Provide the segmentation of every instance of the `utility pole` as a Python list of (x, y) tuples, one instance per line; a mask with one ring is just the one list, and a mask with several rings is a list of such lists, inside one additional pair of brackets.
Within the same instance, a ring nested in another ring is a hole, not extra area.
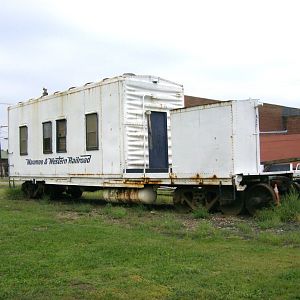
[[(3, 174), (3, 170), (2, 157), (1, 138), (0, 140), (0, 176), (2, 177), (6, 174)], [(0, 105), (4, 105), (8, 106), (13, 104), (12, 103), (2, 102), (0, 102)], [(7, 126), (2, 125), (1, 127), (0, 125), (0, 129), (4, 127), (9, 127)]]

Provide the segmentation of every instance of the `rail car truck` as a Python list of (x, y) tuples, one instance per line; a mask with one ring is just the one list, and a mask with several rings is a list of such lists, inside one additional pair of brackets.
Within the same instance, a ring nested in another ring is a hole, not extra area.
[(292, 185), (292, 172), (263, 172), (260, 165), (259, 132), (257, 101), (232, 101), (191, 108), (184, 108), (184, 93), (182, 85), (154, 76), (139, 76), (131, 74), (124, 75), (60, 92), (23, 102), (9, 108), (9, 165), (10, 179), (22, 181), (22, 189), (30, 197), (40, 197), (45, 191), (55, 198), (64, 191), (75, 197), (80, 197), (83, 191), (94, 191), (103, 188), (103, 198), (108, 201), (117, 202), (130, 202), (155, 203), (157, 186), (168, 186), (174, 189), (174, 204), (186, 204), (194, 209), (200, 204), (206, 206), (209, 210), (220, 209), (225, 213), (239, 214), (245, 206), (252, 214), (258, 208), (277, 201), (277, 196), (273, 189), (278, 189), (280, 193), (286, 192)]

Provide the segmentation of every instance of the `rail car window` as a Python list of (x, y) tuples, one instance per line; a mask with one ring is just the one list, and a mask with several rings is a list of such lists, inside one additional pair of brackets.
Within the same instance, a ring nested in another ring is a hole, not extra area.
[(20, 155), (27, 155), (28, 153), (28, 130), (27, 126), (22, 126), (20, 127), (19, 128), (19, 139), (20, 151)]
[(67, 121), (64, 119), (60, 120), (57, 120), (56, 123), (56, 148), (57, 152), (66, 152), (66, 136), (67, 132), (66, 127)]
[(43, 125), (43, 153), (52, 153), (52, 122), (44, 122)]
[(86, 117), (86, 150), (98, 150), (98, 117), (97, 113), (93, 113), (91, 114), (87, 114)]

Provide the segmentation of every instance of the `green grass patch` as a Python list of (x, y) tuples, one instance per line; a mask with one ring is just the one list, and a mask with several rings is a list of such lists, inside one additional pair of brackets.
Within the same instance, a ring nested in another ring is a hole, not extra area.
[(253, 230), (250, 224), (249, 224), (245, 222), (240, 222), (235, 225), (238, 230), (242, 233), (246, 235), (251, 235), (253, 234)]
[(193, 214), (196, 219), (205, 219), (209, 217), (210, 215), (206, 208), (205, 207), (200, 205), (197, 209), (193, 211)]
[(257, 212), (256, 217), (259, 226), (263, 229), (272, 228), (276, 228), (281, 227), (283, 223), (292, 222), (296, 222), (300, 223), (300, 201), (299, 196), (296, 192), (292, 192), (282, 197), (281, 201), (280, 206), (262, 210)]
[(280, 227), (282, 224), (280, 216), (274, 207), (269, 209), (264, 209), (257, 212), (256, 217), (258, 225), (261, 229), (276, 228)]
[(173, 214), (163, 213), (159, 213), (159, 212), (155, 214), (159, 214), (158, 216), (154, 216), (154, 218), (149, 219), (145, 222), (144, 223), (148, 228), (152, 228), (157, 230), (158, 231), (168, 233), (174, 233), (179, 231), (183, 229), (183, 225), (181, 221), (176, 218)]
[(115, 219), (119, 219), (124, 218), (127, 214), (127, 209), (121, 206), (114, 206), (110, 203), (107, 203), (103, 210), (105, 214)]
[(295, 192), (292, 192), (282, 198), (281, 205), (277, 208), (275, 210), (280, 217), (281, 221), (284, 222), (289, 222), (291, 221), (296, 222), (300, 222), (300, 201), (299, 194)]
[[(8, 200), (5, 190), (0, 189), (0, 299), (173, 299), (295, 299), (299, 296), (300, 240), (298, 227), (287, 232), (261, 232), (249, 240), (235, 237), (237, 234), (217, 228), (211, 220), (196, 219), (191, 215), (183, 215), (162, 207), (151, 209), (141, 206), (108, 205), (68, 201)], [(249, 232), (245, 225), (237, 225), (239, 231)]]
[(296, 232), (276, 233), (278, 234), (271, 232), (263, 232), (259, 233), (257, 238), (258, 240), (271, 245), (280, 246), (300, 247), (300, 235), (299, 231), (294, 231)]
[(193, 238), (200, 240), (206, 239), (217, 240), (221, 237), (221, 231), (217, 229), (208, 221), (202, 221), (197, 227), (195, 231), (192, 235)]
[(19, 186), (14, 188), (2, 188), (0, 191), (0, 197), (4, 198), (2, 199), (13, 200), (24, 200), (25, 198), (24, 194)]

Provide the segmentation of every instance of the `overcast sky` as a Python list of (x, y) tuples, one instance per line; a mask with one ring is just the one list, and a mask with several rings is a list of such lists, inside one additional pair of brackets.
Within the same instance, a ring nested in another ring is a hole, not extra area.
[[(0, 103), (14, 103), (41, 96), (42, 87), (47, 87), (50, 93), (66, 90), (71, 86), (81, 86), (87, 82), (96, 81), (128, 72), (156, 75), (183, 84), (185, 89), (185, 94), (221, 100), (234, 99), (258, 98), (265, 102), (295, 107), (300, 107), (300, 40), (299, 36), (300, 24), (300, 1), (286, 0), (242, 0), (171, 1), (167, 0), (138, 1), (134, 0), (79, 1), (73, 0), (0, 0)], [(6, 122), (5, 105), (0, 105), (0, 125)]]

